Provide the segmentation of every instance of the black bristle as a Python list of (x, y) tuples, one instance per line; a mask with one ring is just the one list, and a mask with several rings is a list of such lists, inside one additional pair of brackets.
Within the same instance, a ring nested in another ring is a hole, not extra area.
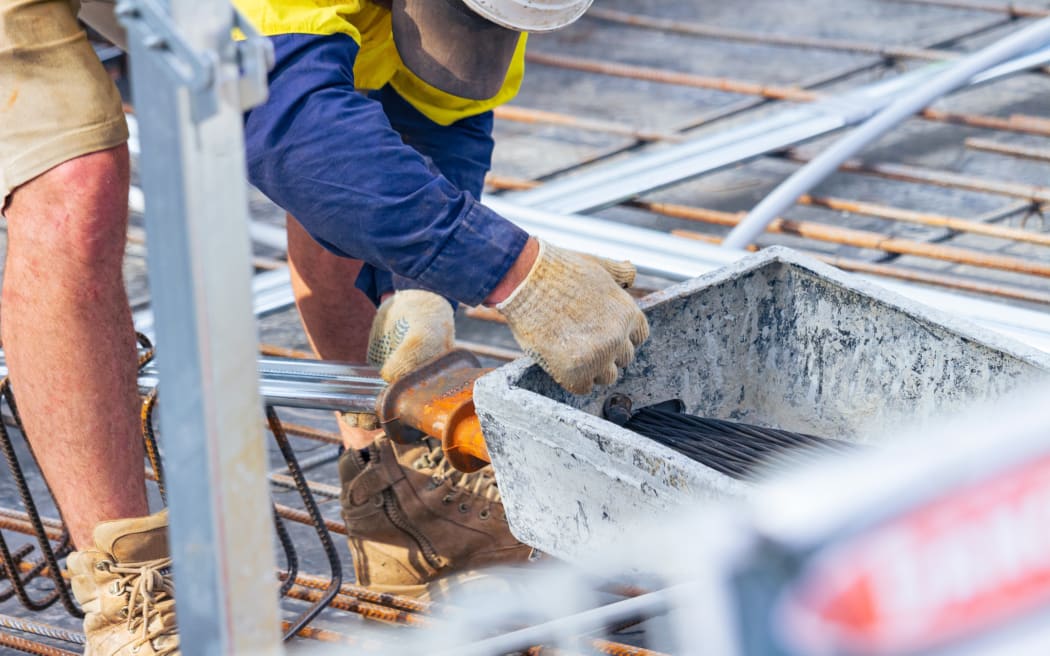
[(643, 408), (633, 413), (623, 426), (677, 451), (702, 464), (733, 478), (746, 479), (753, 477), (757, 470), (779, 464), (787, 466), (808, 463), (819, 455), (853, 450), (855, 445), (841, 441), (817, 436), (686, 414), (682, 411), (685, 405), (677, 400)]

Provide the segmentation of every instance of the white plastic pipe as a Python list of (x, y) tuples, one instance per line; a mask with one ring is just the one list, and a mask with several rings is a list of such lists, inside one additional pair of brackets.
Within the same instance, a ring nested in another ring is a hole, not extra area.
[(933, 78), (925, 85), (906, 93), (851, 133), (834, 144), (792, 175), (761, 201), (729, 234), (722, 244), (724, 248), (739, 250), (745, 248), (764, 232), (772, 221), (795, 203), (800, 196), (808, 192), (859, 151), (926, 107), (935, 100), (966, 84), (982, 72), (1010, 58), (1050, 43), (1050, 17), (1028, 26), (961, 60)]

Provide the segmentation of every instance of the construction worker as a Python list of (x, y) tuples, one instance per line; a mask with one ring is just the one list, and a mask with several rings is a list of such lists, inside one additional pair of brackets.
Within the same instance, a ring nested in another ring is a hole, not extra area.
[[(492, 154), (492, 107), (513, 97), (522, 81), (525, 32), (564, 26), (579, 17), (591, 2), (399, 0), (391, 4), (348, 1), (321, 6), (286, 0), (235, 0), (237, 6), (274, 45), (277, 60), (270, 76), (270, 100), (248, 113), (245, 124), (249, 177), (254, 184), (299, 221), (290, 219), (289, 256), (300, 312), (315, 351), (325, 359), (360, 361), (365, 350), (384, 378), (391, 382), (453, 346), (453, 305), (448, 301), (496, 306), (505, 315), (519, 343), (562, 384), (576, 393), (613, 380), (645, 335), (645, 320), (618, 284), (634, 280), (630, 266), (587, 258), (538, 242), (478, 202)], [(402, 594), (424, 594), (427, 584), (453, 573), (469, 577), (477, 566), (525, 561), (531, 551), (511, 537), (490, 467), (469, 476), (452, 470), (436, 442), (403, 447), (365, 430), (375, 418), (344, 415), (342, 430), (349, 449), (340, 462), (343, 508), (358, 582)], [(382, 303), (368, 331), (372, 303)]]
[[(365, 348), (391, 381), (446, 348), (452, 341), (451, 301), (495, 306), (506, 318), (520, 344), (555, 380), (576, 393), (613, 380), (648, 334), (645, 319), (621, 286), (634, 276), (631, 267), (569, 252), (538, 242), (476, 202), (491, 150), (491, 107), (513, 96), (522, 74), (523, 31), (563, 26), (581, 15), (591, 0), (396, 0), (393, 4), (360, 0), (245, 0), (239, 7), (274, 43), (277, 54), (270, 101), (245, 116), (250, 176), (261, 189), (302, 222), (289, 224), (289, 249), (299, 305), (312, 343), (322, 356), (361, 361)], [(0, 204), (8, 223), (8, 249), (4, 276), (2, 338), (25, 429), (78, 550), (67, 559), (75, 594), (86, 612), (87, 654), (178, 654), (165, 513), (149, 514), (145, 491), (136, 381), (135, 344), (121, 269), (126, 227), (129, 164), (120, 98), (76, 22), (77, 12), (108, 37), (121, 39), (109, 2), (65, 0), (0, 0)], [(522, 559), (527, 551), (507, 534), (490, 471), (469, 479), (450, 470), (436, 448), (398, 448), (361, 426), (346, 427), (350, 450), (340, 464), (355, 567), (363, 583), (412, 591), (459, 570)]]

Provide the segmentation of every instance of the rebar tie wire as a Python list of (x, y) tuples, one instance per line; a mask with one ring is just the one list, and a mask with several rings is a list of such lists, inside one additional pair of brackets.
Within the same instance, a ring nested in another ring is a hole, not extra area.
[[(353, 585), (343, 595), (342, 565), (329, 531), (329, 524), (322, 515), (276, 410), (272, 407), (266, 407), (266, 418), (283, 457), (293, 486), (302, 498), (305, 511), (296, 511), (297, 519), (314, 527), (331, 568), (331, 577), (326, 579), (299, 574), (299, 559), (277, 504), (273, 506), (276, 533), (285, 553), (287, 571), (280, 572), (282, 596), (312, 603), (296, 620), (282, 622), (286, 641), (296, 636), (311, 637), (308, 624), (328, 606), (358, 613), (367, 618), (400, 624), (425, 625), (427, 620), (415, 613), (431, 611), (430, 604), (382, 595), (363, 594)], [(45, 522), (40, 516), (6, 427), (0, 422), (0, 447), (14, 478), (26, 510), (25, 518), (15, 530), (35, 535), (44, 558), (37, 563), (27, 559), (37, 548), (30, 544), (12, 553), (0, 531), (0, 570), (11, 583), (10, 589), (0, 594), (0, 601), (15, 595), (28, 610), (43, 610), (59, 599), (71, 615), (78, 618), (84, 616), (73, 600), (57, 561), (71, 550), (70, 537), (61, 522)], [(155, 389), (144, 398), (141, 415), (144, 446), (159, 488), (164, 498), (162, 454), (157, 441), (153, 423), (153, 415), (159, 398)], [(60, 629), (0, 615), (0, 627), (31, 633), (76, 644), (83, 644), (83, 635)], [(44, 644), (0, 632), (0, 643), (38, 654), (66, 654), (70, 653)], [(45, 573), (54, 582), (55, 590), (42, 600), (31, 599), (25, 584)], [(7, 401), (17, 428), (25, 435), (9, 380), (0, 379), (0, 399)], [(152, 361), (156, 351), (148, 339), (140, 335), (139, 344), (144, 349), (137, 362), (140, 369)], [(58, 548), (52, 548), (47, 529), (52, 533), (61, 530)]]
[[(153, 423), (153, 414), (157, 404), (159, 384), (149, 391), (143, 401), (140, 413), (141, 427), (146, 455), (155, 474), (155, 480), (163, 503), (167, 506), (167, 500), (162, 461)], [(156, 350), (149, 338), (141, 333), (136, 333), (138, 343), (143, 350), (139, 356), (137, 365), (140, 372), (155, 359)]]
[[(289, 626), (284, 635), (286, 641), (294, 637), (335, 599), (342, 581), (342, 565), (325, 523), (282, 424), (273, 407), (267, 406), (266, 411), (267, 422), (284, 459), (295, 488), (301, 496), (308, 517), (317, 534), (331, 570), (331, 583), (322, 595), (294, 621)], [(156, 437), (153, 420), (153, 414), (159, 399), (157, 385), (145, 397), (141, 412), (141, 424), (146, 453), (162, 498), (166, 502), (166, 494), (161, 453)], [(278, 510), (276, 502), (272, 502), (275, 531), (284, 554), (286, 566), (293, 576), (282, 582), (279, 592), (282, 597), (288, 596), (299, 569), (299, 560), (294, 543)], [(154, 359), (156, 350), (146, 335), (138, 334), (138, 341), (143, 350), (138, 359), (138, 367), (140, 371)]]
[[(39, 568), (35, 567), (25, 575), (19, 573), (18, 563), (24, 556), (17, 558), (10, 551), (0, 532), (0, 563), (12, 587), (12, 591), (23, 606), (32, 611), (41, 611), (59, 601), (72, 616), (80, 618), (83, 614), (73, 599), (70, 590), (62, 578), (58, 560), (72, 550), (69, 532), (64, 527), (57, 547), (53, 547), (30, 489), (9, 433), (4, 423), (0, 421), (0, 449), (14, 480), (43, 560)], [(54, 590), (42, 599), (33, 599), (25, 586), (45, 568), (48, 576), (54, 584)], [(24, 437), (25, 432), (10, 384), (10, 377), (5, 377), (0, 382), (0, 398), (7, 402), (16, 426)], [(29, 440), (24, 439), (31, 457), (36, 463), (36, 458)], [(49, 494), (53, 495), (45, 479), (45, 486)]]
[[(331, 573), (330, 584), (321, 596), (292, 623), (291, 628), (285, 633), (285, 640), (291, 639), (333, 601), (338, 594), (342, 581), (342, 564), (323, 517), (300, 466), (274, 406), (267, 406), (265, 410), (269, 427), (285, 460), (289, 474), (293, 480), (327, 558)], [(294, 576), (288, 579), (294, 581)]]
[[(6, 578), (10, 583), (7, 589), (0, 591), (0, 602), (15, 596), (24, 607), (32, 611), (44, 610), (59, 600), (72, 617), (82, 618), (83, 614), (73, 599), (68, 584), (63, 578), (59, 560), (72, 550), (71, 539), (63, 524), (57, 547), (53, 547), (46, 526), (42, 520), (7, 428), (0, 421), (0, 449), (11, 472), (26, 512), (25, 522), (38, 543), (37, 547), (28, 544), (13, 552), (0, 530), (0, 578)], [(309, 489), (308, 484), (274, 408), (267, 408), (267, 418), (296, 488), (302, 498), (306, 514), (318, 535), (331, 568), (331, 576), (328, 586), (286, 631), (285, 640), (291, 639), (336, 598), (342, 583), (342, 565), (324, 520)], [(166, 502), (163, 460), (154, 429), (153, 416), (158, 400), (158, 388), (154, 388), (144, 399), (140, 416), (144, 447), (162, 498)], [(281, 584), (281, 595), (286, 596), (290, 591), (298, 574), (299, 560), (294, 544), (281, 517), (273, 503), (275, 528), (279, 542), (283, 548), (287, 569), (293, 575)], [(8, 377), (0, 381), (0, 399), (7, 402), (17, 429), (26, 436)], [(54, 590), (42, 599), (35, 599), (28, 591), (27, 584), (44, 573), (48, 575), (54, 585)], [(152, 361), (156, 351), (149, 339), (140, 333), (137, 337), (141, 350), (137, 364), (139, 371)], [(27, 559), (38, 547), (43, 559), (30, 565)], [(30, 454), (35, 459), (29, 439), (24, 439)]]
[[(12, 569), (21, 568), (22, 564), (28, 562), (28, 558), (37, 548), (32, 544), (25, 544), (12, 554), (2, 534), (0, 534), (0, 559), (4, 564), (11, 563)], [(23, 584), (27, 584), (38, 576), (47, 567), (42, 562), (22, 577)], [(5, 602), (17, 594), (16, 583), (12, 582), (7, 588), (0, 593), (0, 602)], [(4, 565), (0, 578), (10, 579), (9, 569)], [(6, 522), (0, 522), (0, 527), (7, 529)]]

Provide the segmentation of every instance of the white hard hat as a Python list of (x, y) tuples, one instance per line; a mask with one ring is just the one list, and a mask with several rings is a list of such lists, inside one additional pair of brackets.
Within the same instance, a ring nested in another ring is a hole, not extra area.
[(594, 0), (462, 0), (468, 7), (486, 19), (509, 29), (528, 32), (542, 32), (555, 30), (565, 27), (579, 19), (591, 5)]
[(437, 88), (461, 97), (481, 100), (495, 96), (501, 88), (522, 32), (552, 31), (571, 24), (589, 8), (593, 0), (394, 0), (391, 4), (393, 33), (395, 44), (404, 63), (419, 77)]

